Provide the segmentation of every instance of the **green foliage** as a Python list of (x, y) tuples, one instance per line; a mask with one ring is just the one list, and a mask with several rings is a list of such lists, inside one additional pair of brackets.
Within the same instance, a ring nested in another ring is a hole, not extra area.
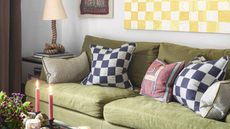
[(2, 103), (5, 99), (7, 97), (5, 93), (1, 91), (0, 94), (0, 103)]
[(0, 128), (2, 129), (6, 128), (7, 129), (22, 129), (23, 127), (23, 123), (24, 115), (22, 114), (26, 114), (32, 110), (32, 107), (30, 102), (23, 102), (22, 100), (24, 96), (23, 94), (17, 93), (13, 93), (11, 97), (8, 97), (4, 92), (0, 92)]

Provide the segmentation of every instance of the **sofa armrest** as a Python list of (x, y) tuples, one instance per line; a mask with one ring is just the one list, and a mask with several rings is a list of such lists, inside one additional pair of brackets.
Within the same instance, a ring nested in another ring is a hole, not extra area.
[(40, 80), (46, 81), (46, 75), (43, 67), (42, 67), (40, 76)]

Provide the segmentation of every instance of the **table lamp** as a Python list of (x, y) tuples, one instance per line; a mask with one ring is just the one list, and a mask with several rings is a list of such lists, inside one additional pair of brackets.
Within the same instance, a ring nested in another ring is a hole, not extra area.
[(65, 49), (63, 45), (57, 43), (57, 33), (56, 24), (56, 20), (59, 20), (67, 18), (66, 12), (65, 12), (62, 1), (60, 0), (46, 0), (43, 14), (43, 20), (49, 20), (51, 21), (52, 33), (52, 42), (50, 43), (46, 43), (45, 47), (43, 52), (47, 54), (57, 54), (64, 53), (65, 51)]

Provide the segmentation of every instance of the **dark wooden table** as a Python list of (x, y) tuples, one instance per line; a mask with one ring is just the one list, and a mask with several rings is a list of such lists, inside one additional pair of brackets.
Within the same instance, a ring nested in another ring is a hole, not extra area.
[(40, 64), (42, 64), (42, 60), (40, 58), (32, 57), (34, 56), (30, 56), (28, 57), (23, 57), (22, 60), (23, 61), (31, 63)]
[[(24, 62), (33, 63), (31, 64), (41, 65), (42, 68), (42, 60), (40, 58), (32, 57), (34, 56), (30, 56), (28, 57), (22, 57), (22, 61)], [(25, 93), (25, 83), (27, 82), (22, 82), (21, 85), (21, 92), (24, 93)], [(27, 73), (27, 74), (31, 74), (32, 77), (32, 74), (31, 73)], [(37, 76), (39, 76), (38, 74)]]

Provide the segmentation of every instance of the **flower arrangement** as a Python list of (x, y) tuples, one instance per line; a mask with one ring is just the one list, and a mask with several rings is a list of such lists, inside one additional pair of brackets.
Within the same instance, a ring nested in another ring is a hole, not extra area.
[(12, 93), (12, 96), (10, 97), (5, 94), (7, 93), (1, 92), (0, 93), (0, 129), (24, 129), (23, 120), (25, 116), (28, 112), (32, 111), (32, 106), (31, 102), (24, 102), (23, 104), (23, 99), (24, 95), (19, 93)]

